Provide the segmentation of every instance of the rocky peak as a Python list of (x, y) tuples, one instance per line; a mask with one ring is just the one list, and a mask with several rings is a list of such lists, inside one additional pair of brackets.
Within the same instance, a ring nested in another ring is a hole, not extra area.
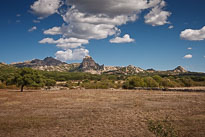
[(20, 67), (30, 67), (45, 66), (57, 66), (62, 65), (67, 63), (63, 62), (62, 62), (58, 60), (51, 57), (48, 57), (43, 60), (35, 59), (31, 61), (29, 61), (18, 63), (13, 63), (14, 66), (22, 68)]
[(87, 70), (103, 70), (104, 69), (104, 65), (100, 65), (95, 62), (92, 58), (91, 56), (86, 56), (83, 60), (81, 64), (80, 65), (79, 69), (84, 71)]
[(152, 73), (156, 71), (155, 69), (152, 68), (145, 70), (150, 73)]
[(189, 72), (182, 67), (183, 66), (179, 66), (172, 71), (178, 73), (182, 73)]
[(54, 57), (47, 57), (43, 60), (43, 64), (49, 66), (56, 66), (64, 64), (67, 64), (64, 62), (62, 62), (58, 60), (53, 58)]

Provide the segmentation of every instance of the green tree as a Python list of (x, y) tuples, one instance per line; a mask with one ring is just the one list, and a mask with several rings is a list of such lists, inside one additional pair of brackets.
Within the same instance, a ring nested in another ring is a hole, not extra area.
[(44, 82), (45, 82), (45, 86), (50, 86), (48, 87), (52, 86), (55, 86), (56, 85), (56, 81), (52, 79), (45, 79)]
[(144, 81), (146, 85), (146, 87), (159, 87), (159, 84), (151, 77), (146, 77), (145, 76)]
[(143, 80), (141, 80), (143, 79), (137, 76), (132, 76), (128, 78), (123, 85), (123, 88), (128, 89), (134, 89), (136, 87), (144, 87), (144, 83), (145, 84)]
[(15, 84), (19, 87), (21, 87), (21, 91), (22, 93), (25, 86), (40, 87), (44, 86), (44, 82), (43, 77), (37, 72), (39, 71), (36, 71), (30, 68), (23, 68), (19, 70), (18, 70), (16, 74), (10, 79), (9, 79), (8, 83), (11, 84)]

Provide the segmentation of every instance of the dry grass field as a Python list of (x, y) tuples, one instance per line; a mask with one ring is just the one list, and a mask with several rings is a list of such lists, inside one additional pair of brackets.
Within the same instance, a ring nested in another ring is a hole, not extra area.
[(158, 120), (164, 120), (167, 116), (177, 132), (178, 136), (183, 137), (205, 137), (205, 93), (187, 92), (173, 92), (151, 91), (99, 90), (80, 90), (58, 91), (26, 91), (22, 93), (18, 91), (6, 90), (0, 90), (0, 137), (30, 137), (34, 136), (41, 137), (60, 137), (91, 136), (100, 137), (109, 136), (118, 137), (125, 136), (148, 137), (153, 137), (156, 135), (148, 130), (148, 121), (151, 120), (155, 121)]

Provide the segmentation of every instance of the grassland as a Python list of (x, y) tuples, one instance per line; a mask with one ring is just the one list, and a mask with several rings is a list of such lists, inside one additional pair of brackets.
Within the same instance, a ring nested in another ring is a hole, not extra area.
[(34, 136), (45, 137), (95, 136), (101, 137), (102, 136), (114, 136), (118, 137), (123, 136), (152, 137), (157, 136), (149, 130), (149, 121), (161, 121), (165, 119), (169, 121), (176, 131), (178, 136), (183, 137), (205, 137), (205, 93), (190, 92), (169, 92), (155, 91), (109, 90), (79, 90), (57, 91), (26, 91), (22, 93), (14, 90), (0, 90), (0, 137), (30, 137)]

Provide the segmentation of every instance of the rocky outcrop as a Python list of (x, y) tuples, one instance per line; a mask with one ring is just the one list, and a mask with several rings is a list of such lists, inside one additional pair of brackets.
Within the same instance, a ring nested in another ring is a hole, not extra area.
[(93, 57), (87, 56), (83, 59), (83, 60), (79, 67), (79, 70), (82, 71), (90, 71), (91, 70), (100, 71), (104, 70), (104, 65), (100, 65), (95, 62), (92, 58)]
[(152, 68), (151, 68), (146, 70), (148, 73), (153, 73), (157, 71)]
[[(75, 63), (69, 64), (60, 61), (51, 57), (48, 57), (42, 60), (38, 59), (35, 59), (31, 61), (27, 61), (18, 63), (13, 63), (10, 65), (21, 68), (24, 67), (30, 67), (37, 70), (50, 71), (70, 72), (86, 72), (94, 74), (103, 74), (101, 73), (110, 74), (122, 74), (127, 75), (141, 73), (153, 73), (157, 72), (158, 73), (169, 74), (173, 75), (176, 74), (189, 72), (183, 68), (184, 67), (179, 66), (173, 70), (163, 71), (157, 71), (153, 69), (150, 69), (144, 70), (138, 67), (132, 65), (126, 66), (124, 67), (123, 65), (122, 67), (118, 66), (108, 66), (100, 65), (94, 61), (92, 57), (88, 56), (87, 56), (83, 59), (82, 63)], [(3, 63), (0, 63), (0, 65), (1, 67)]]
[(60, 61), (51, 57), (48, 57), (43, 60), (35, 59), (31, 61), (27, 61), (18, 63), (12, 63), (12, 65), (20, 68), (25, 67), (32, 67), (47, 66), (55, 66), (64, 65), (68, 63), (62, 62)]
[(144, 70), (138, 67), (132, 65), (128, 65), (130, 66), (125, 67), (126, 71), (126, 73), (131, 74), (139, 73), (144, 71)]
[(171, 70), (175, 73), (184, 73), (189, 72), (182, 67), (183, 66), (179, 66), (173, 70)]
[(38, 66), (32, 67), (33, 69), (47, 71), (52, 71), (67, 72), (71, 72), (76, 70), (80, 65), (80, 63), (73, 63), (71, 64), (65, 64), (53, 66), (52, 65), (46, 66), (48, 65), (42, 66)]

